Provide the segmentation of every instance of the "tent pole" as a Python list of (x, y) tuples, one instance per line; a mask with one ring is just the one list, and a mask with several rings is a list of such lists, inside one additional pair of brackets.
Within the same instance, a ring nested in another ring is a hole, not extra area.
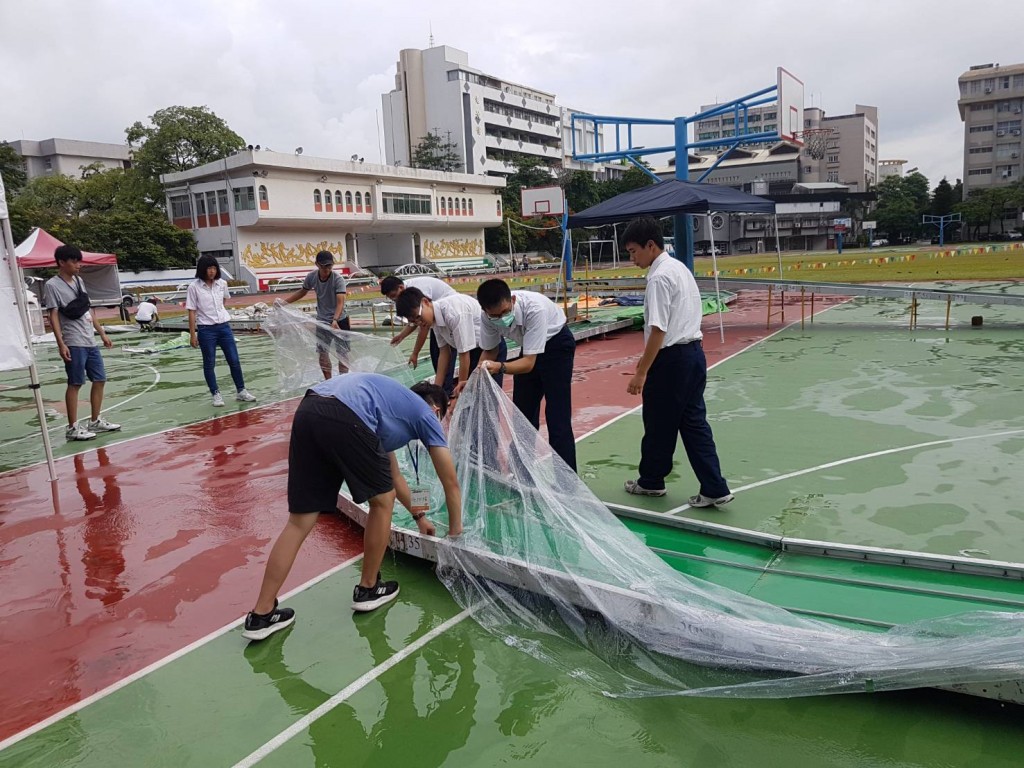
[(718, 306), (718, 315), (720, 331), (720, 340), (724, 345), (724, 326), (722, 304), (720, 295), (719, 280), (716, 251), (714, 241), (713, 228), (711, 224), (711, 212), (706, 213), (706, 225), (710, 240), (710, 245), (713, 262), (713, 268), (716, 298)]
[[(15, 298), (25, 335), (29, 338), (30, 328), (25, 302), (24, 289), (25, 284), (15, 255), (14, 242), (8, 218), (0, 218), (0, 233), (2, 237), (0, 248), (7, 254), (14, 288)], [(41, 395), (38, 373), (35, 363), (35, 356), (29, 340), (30, 363), (29, 367), (30, 385), (37, 411), (45, 454), (51, 483), (57, 480), (55, 465), (48, 433), (44, 404)]]

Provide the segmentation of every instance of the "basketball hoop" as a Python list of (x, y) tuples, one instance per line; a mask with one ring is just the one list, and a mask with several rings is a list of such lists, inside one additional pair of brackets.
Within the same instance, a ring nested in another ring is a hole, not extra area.
[(833, 136), (836, 131), (832, 128), (816, 128), (814, 129), (808, 129), (794, 133), (794, 137), (803, 141), (804, 147), (808, 155), (815, 160), (820, 160), (824, 158), (826, 153), (828, 140)]

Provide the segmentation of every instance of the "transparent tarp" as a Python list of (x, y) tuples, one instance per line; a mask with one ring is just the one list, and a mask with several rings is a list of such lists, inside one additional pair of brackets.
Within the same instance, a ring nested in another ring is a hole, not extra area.
[(460, 605), (469, 609), (480, 624), (508, 643), (614, 696), (683, 695), (782, 697), (1024, 679), (1024, 613), (977, 612), (895, 627), (885, 632), (859, 631), (797, 616), (777, 607), (675, 571), (621, 524), (549, 447), (488, 376), (473, 375), (452, 416), (450, 440), (463, 492), (465, 534), (438, 547), (439, 575)]

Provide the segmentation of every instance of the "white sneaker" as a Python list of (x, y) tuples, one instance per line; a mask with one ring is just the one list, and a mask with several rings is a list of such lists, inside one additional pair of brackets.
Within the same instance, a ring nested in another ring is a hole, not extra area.
[(690, 497), (688, 501), (689, 506), (695, 508), (704, 508), (712, 506), (720, 507), (725, 505), (734, 500), (734, 496), (730, 493), (722, 497), (714, 498), (708, 497), (698, 493), (698, 494)]
[(223, 397), (220, 392), (218, 392), (213, 394), (212, 399), (212, 407), (221, 407), (225, 406), (225, 402)]
[(66, 439), (70, 441), (82, 441), (94, 439), (97, 435), (87, 429), (81, 423), (76, 423), (76, 424), (68, 427), (66, 431)]
[(256, 398), (246, 389), (239, 390), (236, 395), (236, 400), (243, 402), (255, 402)]
[(100, 418), (94, 421), (92, 420), (88, 421), (87, 426), (88, 431), (95, 432), (93, 433), (119, 431), (122, 428), (120, 424), (111, 423), (101, 416)]

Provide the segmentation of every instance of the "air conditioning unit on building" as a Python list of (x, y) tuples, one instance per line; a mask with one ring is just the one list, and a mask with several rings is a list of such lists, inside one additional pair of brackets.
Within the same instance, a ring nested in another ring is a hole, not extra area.
[(1018, 158), (1019, 154), (1018, 152), (1011, 152), (1010, 157), (1015, 159)]
[(1021, 135), (1021, 131), (1020, 129), (1016, 129), (1011, 131), (1011, 134), (1015, 136), (1019, 136)]
[(985, 88), (984, 91), (985, 94), (990, 94), (992, 93), (992, 89), (990, 88)]
[(997, 131), (996, 135), (1000, 137), (1005, 136), (1005, 130), (1001, 130)]

